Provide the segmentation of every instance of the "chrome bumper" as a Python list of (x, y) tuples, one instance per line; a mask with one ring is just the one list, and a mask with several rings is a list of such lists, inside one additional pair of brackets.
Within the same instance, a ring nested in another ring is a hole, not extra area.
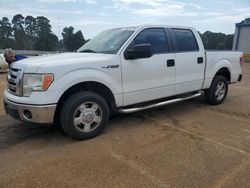
[(16, 103), (4, 98), (4, 106), (6, 113), (7, 114), (16, 119), (27, 122), (39, 123), (46, 124), (50, 124), (54, 122), (54, 117), (56, 109), (56, 104), (46, 105), (29, 105)]

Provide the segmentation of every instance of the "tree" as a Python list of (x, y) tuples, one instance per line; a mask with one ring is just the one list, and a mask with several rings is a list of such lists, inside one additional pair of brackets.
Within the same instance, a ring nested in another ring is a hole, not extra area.
[(8, 37), (12, 36), (12, 30), (11, 23), (10, 23), (8, 18), (7, 17), (3, 17), (1, 21), (0, 19), (0, 30), (1, 28), (0, 32), (1, 30), (0, 35), (0, 37), (5, 38), (10, 38)]
[(76, 32), (75, 35), (74, 40), (75, 38), (75, 50), (79, 49), (82, 45), (86, 43), (86, 41), (83, 36), (82, 32), (80, 30)]
[(12, 36), (12, 30), (11, 23), (10, 23), (8, 18), (7, 17), (3, 17), (1, 21), (0, 19), (0, 48), (7, 48), (9, 46), (13, 46), (13, 39), (11, 38)]
[(14, 30), (24, 31), (24, 17), (20, 14), (18, 14), (14, 16), (12, 20), (13, 27), (13, 31)]
[(44, 51), (53, 51), (57, 50), (57, 46), (58, 40), (57, 36), (51, 33), (46, 36), (41, 37), (37, 38), (34, 48), (35, 50)]
[(43, 34), (47, 33), (51, 33), (52, 32), (51, 29), (50, 21), (45, 17), (41, 16), (38, 16), (36, 19), (36, 25), (37, 33), (38, 37), (42, 35)]
[(232, 50), (233, 44), (234, 34), (229, 34), (228, 36), (227, 34), (224, 40), (225, 45), (225, 49), (230, 50)]
[(82, 45), (86, 43), (86, 41), (83, 36), (82, 32), (80, 30), (75, 33), (74, 34), (74, 29), (71, 25), (70, 27), (65, 27), (63, 30), (62, 37), (63, 35), (63, 42), (65, 46), (66, 50), (71, 51), (75, 51), (81, 47)]
[(26, 34), (24, 30), (24, 17), (20, 14), (18, 14), (14, 16), (12, 20), (14, 34), (15, 40), (15, 49), (25, 49), (25, 46)]
[(57, 45), (58, 51), (65, 51), (65, 47), (62, 39), (59, 41), (58, 42), (58, 47)]
[(47, 51), (57, 50), (57, 47), (58, 39), (56, 35), (52, 33), (51, 28), (50, 21), (46, 18), (42, 16), (40, 16), (36, 18), (36, 36), (37, 36), (35, 44), (35, 49), (38, 50), (49, 50)]
[(250, 18), (246, 18), (245, 21), (247, 24), (250, 24)]
[(36, 21), (36, 19), (34, 17), (30, 16), (26, 16), (25, 21), (24, 20), (25, 24), (26, 41), (26, 49), (30, 50), (34, 49), (35, 42), (37, 34)]
[(74, 51), (75, 47), (74, 49), (74, 32), (73, 34), (74, 28), (70, 26), (71, 27), (65, 27), (63, 30), (62, 36), (63, 38), (63, 42), (67, 50), (72, 51)]
[(37, 26), (36, 23), (36, 19), (34, 17), (30, 16), (26, 16), (25, 21), (25, 29), (26, 35), (34, 38), (36, 37), (37, 28), (35, 27)]

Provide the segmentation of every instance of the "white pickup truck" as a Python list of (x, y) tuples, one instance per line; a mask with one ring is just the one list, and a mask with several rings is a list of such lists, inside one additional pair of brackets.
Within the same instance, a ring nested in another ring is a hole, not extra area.
[(4, 105), (7, 114), (22, 121), (51, 124), (58, 122), (66, 133), (76, 139), (88, 139), (98, 135), (109, 121), (110, 114), (115, 112), (124, 113), (130, 113), (193, 98), (198, 97), (204, 93), (207, 102), (214, 105), (221, 104), (227, 96), (228, 84), (235, 83), (242, 79), (240, 63), (241, 52), (225, 51), (218, 52), (214, 51), (205, 51), (200, 36), (194, 28), (156, 25), (118, 28), (104, 31), (92, 39), (80, 48), (77, 53), (65, 53), (22, 60), (11, 65), (8, 76), (8, 87), (4, 93)]

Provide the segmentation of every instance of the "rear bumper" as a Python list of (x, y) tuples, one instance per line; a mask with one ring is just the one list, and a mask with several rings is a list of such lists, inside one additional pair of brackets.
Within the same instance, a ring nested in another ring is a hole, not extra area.
[(56, 104), (44, 105), (29, 105), (16, 103), (5, 98), (4, 99), (4, 106), (6, 113), (7, 114), (16, 119), (27, 122), (39, 123), (46, 124), (50, 124), (54, 122), (54, 117), (56, 109)]

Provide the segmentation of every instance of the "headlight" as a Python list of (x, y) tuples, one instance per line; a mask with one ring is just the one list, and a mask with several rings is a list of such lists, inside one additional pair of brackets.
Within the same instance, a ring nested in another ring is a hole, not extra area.
[(53, 74), (24, 74), (23, 81), (23, 96), (30, 96), (32, 92), (45, 91), (46, 91), (53, 81), (54, 79)]

